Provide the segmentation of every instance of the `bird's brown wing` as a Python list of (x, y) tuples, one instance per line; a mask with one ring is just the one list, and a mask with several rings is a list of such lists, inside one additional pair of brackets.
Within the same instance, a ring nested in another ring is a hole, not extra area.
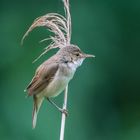
[(46, 88), (49, 83), (54, 77), (58, 69), (59, 65), (60, 64), (54, 63), (53, 64), (49, 64), (49, 66), (45, 65), (47, 64), (42, 64), (37, 70), (35, 74), (35, 75), (30, 83), (27, 88), (28, 96), (30, 96), (35, 95), (39, 93), (44, 89)]

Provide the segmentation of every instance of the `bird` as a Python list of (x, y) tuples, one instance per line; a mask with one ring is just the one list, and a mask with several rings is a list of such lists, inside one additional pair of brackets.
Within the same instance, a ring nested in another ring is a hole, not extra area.
[(93, 55), (87, 54), (81, 51), (81, 49), (76, 45), (71, 44), (59, 49), (58, 52), (51, 57), (47, 60), (42, 63), (37, 69), (34, 76), (29, 84), (26, 89), (27, 93), (27, 96), (32, 96), (33, 98), (33, 102), (32, 121), (32, 127), (34, 128), (36, 127), (37, 117), (39, 110), (44, 99), (46, 99), (56, 107), (60, 110), (59, 111), (63, 112), (67, 114), (67, 111), (60, 108), (49, 98), (52, 98), (57, 96), (61, 93), (62, 93), (70, 81), (73, 77), (78, 67), (81, 66), (82, 62), (87, 58), (92, 57), (96, 57)]

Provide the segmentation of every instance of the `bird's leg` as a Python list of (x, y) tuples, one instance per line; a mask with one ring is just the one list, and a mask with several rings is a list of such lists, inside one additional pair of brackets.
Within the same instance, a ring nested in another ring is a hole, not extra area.
[(53, 105), (62, 113), (63, 113), (67, 116), (68, 115), (68, 111), (65, 109), (63, 109), (57, 106), (56, 103), (55, 103), (51, 100), (49, 100), (51, 99), (47, 97), (47, 100)]

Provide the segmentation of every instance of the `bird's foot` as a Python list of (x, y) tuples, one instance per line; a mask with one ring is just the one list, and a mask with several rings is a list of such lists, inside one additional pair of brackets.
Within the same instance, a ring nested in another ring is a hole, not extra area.
[(59, 110), (60, 112), (65, 114), (66, 118), (68, 115), (68, 110), (66, 109), (62, 109), (60, 108)]

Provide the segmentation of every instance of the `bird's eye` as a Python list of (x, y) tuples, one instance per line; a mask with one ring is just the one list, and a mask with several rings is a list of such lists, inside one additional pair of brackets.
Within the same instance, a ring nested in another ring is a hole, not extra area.
[(74, 54), (77, 56), (79, 56), (79, 53)]

